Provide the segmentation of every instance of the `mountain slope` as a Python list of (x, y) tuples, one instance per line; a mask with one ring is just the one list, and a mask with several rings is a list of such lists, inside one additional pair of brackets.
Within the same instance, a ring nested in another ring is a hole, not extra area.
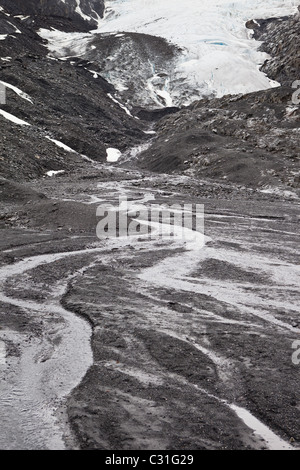
[(23, 21), (35, 28), (37, 28), (43, 25), (56, 27), (57, 26), (72, 30), (80, 30), (87, 31), (93, 27), (95, 28), (98, 24), (99, 19), (103, 16), (104, 10), (104, 0), (26, 0), (26, 2), (19, 0), (2, 0), (1, 5), (11, 16), (21, 15)]
[[(149, 140), (146, 124), (134, 117), (134, 113), (148, 119), (156, 115), (141, 110), (144, 104), (148, 110), (159, 109), (167, 113), (179, 110), (173, 106), (176, 93), (183, 99), (194, 96), (193, 89), (185, 79), (175, 78), (173, 93), (171, 76), (184, 56), (188, 62), (196, 44), (193, 28), (199, 25), (215, 11), (219, 22), (216, 31), (217, 36), (220, 27), (231, 39), (226, 47), (233, 54), (238, 50), (242, 52), (246, 44), (251, 44), (252, 52), (259, 47), (259, 40), (265, 40), (260, 48), (273, 56), (263, 62), (262, 68), (275, 83), (283, 81), (287, 89), (277, 88), (256, 94), (197, 102), (157, 125), (157, 137), (140, 159), (141, 167), (149, 170), (191, 172), (196, 175), (262, 187), (268, 185), (297, 185), (298, 109), (291, 105), (292, 81), (297, 79), (299, 70), (297, 55), (299, 39), (299, 19), (255, 20), (247, 23), (248, 29), (240, 20), (254, 9), (242, 11), (243, 1), (232, 9), (229, 22), (226, 2), (217, 2), (214, 7), (202, 6), (194, 23), (190, 20), (195, 11), (196, 3), (191, 0), (185, 10), (177, 3), (172, 12), (168, 3), (161, 5), (154, 1), (139, 6), (133, 1), (120, 2), (107, 3), (103, 22), (98, 17), (100, 28), (92, 32), (71, 32), (67, 24), (60, 25), (65, 31), (49, 29), (53, 17), (62, 21), (69, 17), (74, 28), (78, 26), (70, 13), (78, 15), (78, 5), (74, 1), (49, 3), (31, 2), (27, 4), (2, 2), (8, 10), (0, 10), (0, 25), (3, 38), (0, 42), (1, 66), (1, 79), (6, 88), (7, 99), (1, 118), (5, 127), (1, 171), (8, 177), (31, 178), (51, 170), (64, 170), (82, 161), (81, 154), (98, 161), (106, 161), (108, 148), (116, 148), (127, 155), (130, 148)], [(204, 49), (219, 54), (221, 45), (201, 40), (197, 54), (200, 62)], [(97, 2), (88, 3), (80, 2), (84, 16), (102, 8)], [(183, 23), (182, 46), (175, 26), (179, 16)], [(213, 86), (217, 94), (222, 94), (224, 90), (214, 75)], [(246, 82), (237, 78), (238, 83), (257, 87), (249, 75)], [(270, 7), (270, 13), (275, 13), (279, 7), (278, 2), (274, 0)], [(248, 51), (247, 59), (253, 69), (253, 54)], [(257, 1), (258, 11), (267, 13), (262, 3)], [(9, 12), (29, 14), (29, 17), (12, 16)], [(289, 11), (294, 9), (289, 2), (281, 11)], [(47, 23), (47, 28), (39, 29), (41, 18)], [(222, 70), (222, 76), (230, 83), (232, 78)], [(189, 34), (184, 27), (189, 20), (192, 26)], [(122, 26), (137, 32), (119, 32)], [(28, 126), (11, 121), (15, 118), (24, 121)], [(78, 152), (78, 161), (68, 148)], [(21, 97), (22, 92), (30, 96), (29, 101)], [(284, 48), (280, 46), (279, 37), (284, 38)], [(57, 147), (57, 141), (65, 144), (65, 148)], [(216, 22), (210, 21), (209, 27), (216, 28)], [(90, 23), (84, 26), (92, 29), (94, 24)], [(258, 70), (257, 77), (265, 76)], [(20, 159), (21, 148), (25, 151)], [(200, 86), (198, 94), (203, 92)]]
[(19, 180), (45, 175), (45, 171), (74, 169), (76, 165), (86, 163), (80, 155), (82, 154), (96, 161), (106, 162), (106, 149), (113, 147), (123, 151), (143, 141), (147, 136), (143, 131), (144, 125), (128, 113), (113, 99), (115, 88), (99, 75), (89, 71), (89, 67), (64, 61), (50, 59), (40, 37), (27, 25), (21, 19), (10, 16), (4, 11), (0, 11), (0, 33), (4, 36), (0, 43), (0, 84), (6, 88), (6, 104), (1, 105), (0, 118), (2, 132), (0, 146), (1, 151), (0, 164), (1, 174), (6, 177)]

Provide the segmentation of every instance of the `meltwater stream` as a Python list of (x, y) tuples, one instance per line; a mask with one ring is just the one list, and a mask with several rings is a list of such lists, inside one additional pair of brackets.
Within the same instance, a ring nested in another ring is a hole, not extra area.
[[(65, 449), (64, 430), (60, 425), (55, 412), (70, 393), (80, 382), (93, 362), (93, 357), (90, 344), (91, 328), (86, 321), (66, 310), (59, 303), (63, 290), (46, 303), (42, 304), (29, 300), (20, 300), (7, 296), (0, 290), (0, 302), (16, 306), (42, 318), (51, 315), (57, 321), (47, 329), (42, 339), (31, 339), (27, 344), (21, 334), (5, 330), (5, 335), (0, 333), (0, 378), (3, 371), (8, 375), (6, 381), (1, 380), (0, 403), (1, 426), (0, 431), (0, 449)], [(182, 253), (174, 255), (172, 251), (170, 256), (148, 268), (143, 269), (137, 278), (144, 283), (161, 287), (166, 286), (200, 293), (204, 287), (188, 277), (192, 269), (205, 260), (211, 250), (215, 257), (229, 255), (205, 244), (209, 239), (202, 234), (186, 229), (183, 234), (182, 227), (173, 226), (172, 248), (182, 248)], [(198, 387), (200, 393), (209, 395), (231, 409), (257, 436), (263, 439), (267, 448), (285, 450), (293, 448), (247, 410), (211, 394), (207, 391)], [(100, 252), (108, 250), (107, 243), (105, 247), (86, 250), (37, 256), (26, 259), (11, 266), (0, 268), (0, 288), (7, 279), (26, 272), (44, 264), (49, 264), (69, 256)], [(22, 343), (22, 356), (15, 360), (11, 372), (5, 361), (5, 347), (3, 341), (11, 338)], [(276, 323), (275, 319), (265, 315), (258, 295), (252, 309), (247, 310), (248, 321), (260, 306), (262, 318), (269, 323), (274, 323), (285, 329), (289, 325)], [(293, 287), (298, 270), (289, 264), (282, 280), (286, 286)], [(167, 236), (170, 228), (152, 220), (150, 224), (152, 236), (156, 233), (158, 238), (163, 235)], [(156, 198), (152, 193), (139, 200), (129, 201), (126, 208), (133, 212), (138, 210), (141, 204)], [(124, 240), (118, 239), (108, 245), (134, 244), (134, 235)], [(273, 276), (277, 274), (269, 260), (264, 258), (263, 270), (271, 272)], [(237, 296), (237, 303), (245, 308), (245, 298)], [(214, 361), (213, 351), (208, 351), (210, 359)], [(220, 295), (224, 301), (225, 285)], [(254, 260), (247, 259), (245, 264), (250, 265)], [(56, 341), (47, 341), (52, 334)], [(239, 259), (229, 260), (239, 265)], [(140, 220), (140, 223), (148, 224), (149, 222)], [(171, 336), (177, 334), (170, 331)], [(194, 342), (195, 349), (199, 346)], [(203, 347), (201, 351), (205, 354)]]
[[(172, 255), (157, 263), (153, 267), (145, 268), (139, 276), (139, 279), (149, 284), (153, 284), (160, 288), (169, 287), (169, 288), (192, 292), (207, 293), (205, 282), (198, 284), (192, 284), (195, 280), (188, 277), (192, 270), (210, 255), (210, 251), (213, 251), (215, 258), (219, 256), (224, 259), (226, 253), (205, 245), (210, 239), (201, 233), (195, 232), (189, 229), (184, 229), (174, 226), (173, 240), (179, 239), (183, 236), (185, 248), (182, 254)], [(269, 450), (292, 450), (296, 449), (275, 434), (272, 430), (253, 415), (246, 409), (222, 399), (195, 385), (200, 392), (210, 396), (232, 410), (241, 420), (245, 424), (250, 428), (257, 437), (262, 439)], [(262, 307), (259, 295), (254, 303), (255, 308), (246, 308), (243, 304), (249, 302), (249, 298), (239, 295), (241, 290), (237, 290), (234, 294), (237, 304), (245, 309), (248, 314), (260, 317), (267, 322), (278, 326), (284, 329), (293, 329), (286, 323), (278, 320), (272, 316), (267, 314)], [(288, 265), (288, 268), (281, 277), (280, 281), (288, 287), (294, 287), (297, 282), (294, 278), (300, 275), (298, 267), (293, 265)], [(229, 294), (227, 298), (223, 293), (228, 291), (230, 286), (226, 285), (223, 292), (219, 282), (212, 294), (218, 298), (218, 294), (222, 296), (221, 300), (232, 301), (232, 294)], [(273, 277), (279, 276), (278, 271), (272, 269), (272, 264), (271, 260), (260, 257), (260, 262), (264, 261), (263, 269), (272, 273)], [(218, 357), (216, 361), (213, 351), (208, 351), (194, 343), (195, 348), (198, 348), (212, 360), (218, 368)], [(158, 228), (158, 223), (151, 224), (154, 231), (164, 232), (162, 227)], [(256, 261), (247, 257), (244, 264), (255, 265)], [(238, 266), (242, 262), (238, 258), (233, 260)], [(172, 336), (176, 336), (176, 334), (168, 332)], [(180, 341), (185, 341), (183, 337)], [(168, 232), (168, 226), (165, 231)]]
[[(85, 320), (64, 309), (59, 302), (64, 289), (60, 289), (57, 295), (45, 304), (38, 303), (30, 300), (22, 300), (9, 297), (0, 292), (0, 302), (18, 307), (40, 320), (47, 326), (41, 338), (30, 338), (26, 335), (9, 330), (1, 331), (0, 366), (1, 385), (0, 390), (0, 414), (1, 418), (0, 435), (0, 448), (10, 450), (38, 450), (43, 449), (60, 450), (65, 448), (64, 435), (65, 427), (60, 425), (55, 413), (72, 389), (79, 384), (88, 369), (92, 365), (93, 357), (90, 343), (91, 333), (91, 327)], [(11, 266), (0, 268), (0, 287), (10, 277), (24, 273), (38, 266), (54, 262), (65, 257), (81, 253), (73, 252), (38, 256), (29, 258)], [(10, 340), (21, 345), (21, 357), (5, 360), (3, 340)], [(5, 379), (1, 376), (5, 372)]]

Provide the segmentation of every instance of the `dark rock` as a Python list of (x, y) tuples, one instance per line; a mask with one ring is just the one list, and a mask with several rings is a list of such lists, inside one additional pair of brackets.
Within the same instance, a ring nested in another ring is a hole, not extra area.
[(26, 3), (22, 0), (2, 0), (1, 5), (12, 15), (18, 15), (31, 16), (37, 29), (42, 26), (50, 27), (48, 26), (58, 27), (60, 26), (74, 28), (81, 31), (87, 31), (92, 28), (97, 26), (97, 15), (102, 18), (104, 10), (104, 0), (81, 0), (80, 7), (84, 17), (79, 14), (76, 10), (77, 4), (76, 0), (66, 0), (63, 2), (59, 0), (26, 0)]
[(173, 114), (179, 111), (181, 109), (177, 107), (168, 107), (150, 110), (137, 107), (133, 107), (132, 112), (133, 112), (135, 116), (139, 117), (139, 119), (150, 122), (157, 121), (168, 115)]

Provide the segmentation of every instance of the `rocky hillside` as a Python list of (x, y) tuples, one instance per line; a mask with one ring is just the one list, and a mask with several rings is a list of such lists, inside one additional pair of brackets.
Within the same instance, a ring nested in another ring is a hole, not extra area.
[(0, 81), (6, 88), (6, 104), (1, 106), (0, 174), (8, 179), (26, 180), (45, 175), (47, 171), (70, 170), (82, 165), (92, 165), (83, 157), (88, 157), (92, 160), (106, 162), (107, 148), (116, 148), (123, 151), (145, 140), (147, 136), (143, 131), (145, 127), (142, 122), (127, 113), (114, 98), (115, 88), (98, 74), (92, 73), (86, 63), (51, 59), (39, 35), (20, 18), (12, 17), (3, 9), (0, 13), (0, 34), (3, 38), (0, 42)]
[(277, 81), (284, 86), (290, 86), (292, 82), (299, 80), (300, 74), (300, 59), (299, 55), (300, 39), (299, 35), (300, 11), (300, 7), (298, 7), (299, 13), (293, 18), (282, 18), (259, 22), (260, 26), (254, 29), (254, 37), (262, 42), (261, 50), (269, 54), (271, 58), (265, 62), (261, 70), (271, 78)]
[(66, 29), (83, 31), (87, 31), (92, 28), (97, 26), (99, 18), (103, 17), (104, 7), (104, 0), (83, 0), (79, 1), (73, 0), (26, 0), (26, 3), (22, 0), (2, 0), (1, 5), (11, 16), (20, 15), (27, 17), (25, 20), (27, 24), (37, 28), (43, 25), (47, 27), (51, 26)]

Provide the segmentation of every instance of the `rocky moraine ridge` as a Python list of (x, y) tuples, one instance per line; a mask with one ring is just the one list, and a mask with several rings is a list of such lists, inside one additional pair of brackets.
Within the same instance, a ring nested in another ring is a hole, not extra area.
[[(143, 73), (148, 81), (149, 63), (171, 70), (180, 49), (161, 38), (134, 33), (106, 34), (92, 36), (89, 49), (74, 57), (49, 51), (47, 40), (40, 37), (40, 28), (90, 36), (105, 14), (104, 0), (0, 1), (0, 79), (6, 90), (6, 103), (0, 105), (1, 138), (0, 143), (0, 313), (1, 449), (159, 449), (163, 450), (224, 449), (291, 449), (300, 447), (299, 367), (293, 345), (299, 338), (299, 207), (300, 185), (299, 148), (299, 106), (296, 81), (300, 80), (299, 55), (299, 16), (266, 19), (250, 18), (247, 24), (262, 51), (270, 54), (261, 70), (282, 86), (244, 95), (208, 96), (187, 106), (169, 106), (163, 98), (150, 106), (140, 105), (136, 93), (143, 92)], [(205, 247), (157, 237), (149, 240), (137, 235), (124, 240), (96, 236), (98, 204), (119, 205), (119, 196), (128, 197), (131, 221), (138, 209), (153, 203), (165, 208), (173, 204), (205, 204)], [(141, 72), (134, 85), (121, 93), (108, 78), (123, 69), (127, 73), (134, 50), (134, 65)], [(123, 156), (116, 162), (107, 161), (109, 149), (118, 149)], [(119, 60), (111, 64), (111, 54)]]

